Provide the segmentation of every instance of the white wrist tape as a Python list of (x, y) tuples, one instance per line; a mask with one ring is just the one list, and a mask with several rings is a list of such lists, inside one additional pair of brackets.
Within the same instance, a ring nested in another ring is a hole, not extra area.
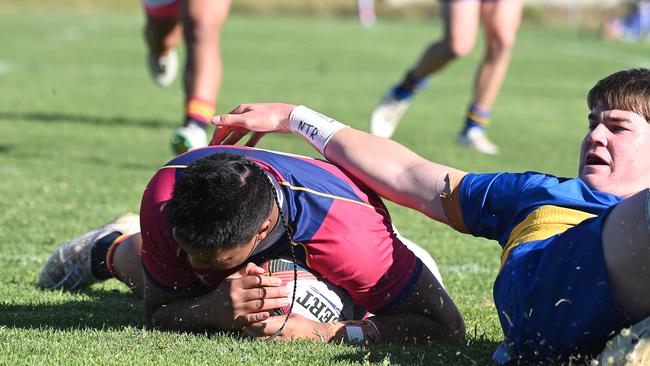
[(348, 341), (351, 342), (357, 343), (365, 341), (365, 337), (362, 329), (361, 326), (351, 325), (346, 325), (345, 328), (347, 336)]
[(292, 111), (289, 118), (291, 129), (302, 136), (323, 155), (325, 147), (334, 134), (341, 129), (348, 127), (340, 122), (323, 115), (304, 106), (297, 106)]

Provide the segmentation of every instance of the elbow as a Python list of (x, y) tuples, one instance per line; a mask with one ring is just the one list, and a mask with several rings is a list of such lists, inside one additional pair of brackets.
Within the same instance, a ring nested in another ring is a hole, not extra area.
[(452, 320), (451, 318), (447, 326), (447, 340), (458, 342), (464, 342), (466, 333), (466, 326), (464, 320), (459, 312)]
[(426, 339), (429, 341), (457, 342), (461, 343), (465, 341), (466, 327), (464, 320), (458, 311), (453, 314), (446, 315), (444, 318), (440, 317), (433, 318), (429, 317), (425, 318), (427, 321), (421, 321), (421, 326), (420, 331), (426, 335)]
[(459, 313), (457, 316), (451, 316), (443, 320), (439, 319), (428, 319), (430, 321), (421, 325), (427, 324), (426, 329), (422, 329), (424, 335), (425, 334), (428, 341), (458, 342), (461, 343), (465, 341), (466, 329), (465, 322)]
[(174, 317), (169, 317), (162, 309), (158, 309), (151, 312), (145, 313), (145, 320), (146, 324), (149, 329), (154, 329), (164, 331), (169, 331), (173, 332), (180, 331), (187, 331), (192, 329), (183, 328), (181, 321)]
[(165, 321), (168, 319), (168, 315), (166, 311), (166, 305), (154, 304), (149, 303), (145, 300), (144, 307), (144, 319), (147, 327), (153, 329), (163, 329), (168, 330), (168, 326), (169, 321)]
[(145, 307), (144, 315), (146, 326), (149, 328), (157, 328), (158, 324), (157, 323), (158, 318), (157, 314), (159, 313), (158, 309), (150, 309)]
[(445, 333), (444, 339), (449, 341), (464, 342), (466, 333), (466, 326), (463, 318), (461, 314), (457, 308), (453, 306), (448, 313), (443, 323), (444, 335)]

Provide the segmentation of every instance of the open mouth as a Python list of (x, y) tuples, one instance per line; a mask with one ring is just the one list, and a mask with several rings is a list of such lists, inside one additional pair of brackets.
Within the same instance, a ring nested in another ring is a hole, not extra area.
[(585, 158), (585, 164), (588, 165), (609, 165), (609, 164), (606, 160), (595, 154), (587, 154)]

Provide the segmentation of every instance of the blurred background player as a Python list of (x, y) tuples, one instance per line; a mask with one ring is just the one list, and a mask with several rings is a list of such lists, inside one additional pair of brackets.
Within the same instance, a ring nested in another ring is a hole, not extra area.
[(357, 0), (357, 6), (358, 18), (361, 25), (365, 27), (370, 27), (375, 24), (377, 19), (375, 9), (375, 5), (374, 0)]
[(458, 143), (486, 154), (498, 154), (498, 147), (487, 138), (486, 128), (489, 123), (491, 109), (500, 89), (508, 68), (512, 50), (520, 23), (522, 12), (522, 0), (443, 0), (442, 5), (442, 14), (444, 29), (444, 37), (428, 47), (412, 69), (408, 70), (403, 79), (389, 90), (371, 114), (370, 130), (372, 134), (382, 137), (390, 138), (417, 89), (422, 86), (426, 77), (441, 70), (450, 62), (471, 52), (476, 42), (479, 25), (482, 19), (486, 40), (486, 51), (475, 76), (473, 98), (468, 110), (464, 126), (458, 137)]
[(609, 19), (604, 25), (602, 31), (602, 36), (607, 39), (631, 41), (646, 39), (650, 36), (650, 1), (646, 0), (638, 0), (629, 4), (627, 14), (621, 17), (614, 17)]
[(176, 154), (207, 145), (207, 137), (206, 130), (209, 124), (209, 120), (215, 112), (215, 104), (222, 77), (222, 62), (220, 52), (220, 32), (229, 12), (231, 0), (142, 0), (147, 17), (144, 34), (148, 49), (148, 66), (155, 83), (164, 87), (169, 86), (175, 79), (179, 66), (178, 53), (177, 48), (183, 39), (186, 46), (186, 58), (183, 81), (185, 100), (185, 114), (182, 127), (175, 130), (171, 140), (172, 149)]

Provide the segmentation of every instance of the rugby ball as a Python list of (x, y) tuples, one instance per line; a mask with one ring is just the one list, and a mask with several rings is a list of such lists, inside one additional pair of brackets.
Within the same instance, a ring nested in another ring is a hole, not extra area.
[(629, 328), (622, 329), (617, 336), (607, 342), (605, 347), (597, 360), (592, 361), (592, 365), (614, 365), (639, 366), (650, 365), (650, 316)]
[[(311, 320), (326, 323), (343, 320), (363, 319), (367, 313), (363, 307), (354, 304), (346, 291), (328, 282), (299, 263), (294, 264), (292, 259), (280, 258), (270, 260), (260, 265), (265, 271), (265, 275), (276, 277), (282, 279), (282, 285), (286, 286), (289, 291), (289, 300), (293, 300), (292, 313), (301, 315)], [(274, 315), (280, 315), (287, 314), (291, 308), (291, 304), (274, 310)], [(294, 276), (297, 276), (297, 287), (294, 280)], [(295, 295), (293, 295), (294, 287), (296, 286)]]

